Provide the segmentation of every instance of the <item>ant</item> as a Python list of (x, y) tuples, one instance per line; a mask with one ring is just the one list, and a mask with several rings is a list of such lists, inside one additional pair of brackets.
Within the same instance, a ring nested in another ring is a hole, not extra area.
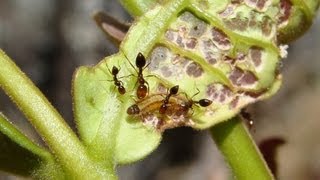
[(194, 102), (193, 97), (200, 93), (199, 89), (197, 89), (198, 91), (197, 93), (193, 95), (190, 99), (188, 98), (187, 94), (185, 94), (188, 100), (184, 103), (180, 105), (180, 113), (187, 113), (189, 109), (192, 109), (192, 107), (195, 103), (196, 104), (202, 107), (206, 107), (212, 104), (212, 101), (208, 99), (201, 99), (197, 101), (195, 101)]
[(254, 122), (251, 115), (247, 110), (248, 109), (245, 108), (241, 109), (240, 114), (242, 118), (246, 121), (246, 125), (247, 124), (249, 129), (250, 129), (254, 126)]
[(123, 85), (123, 82), (119, 80), (119, 78), (117, 76), (119, 72), (119, 70), (115, 65), (114, 67), (113, 65), (112, 70), (111, 72), (109, 68), (108, 67), (108, 71), (112, 74), (113, 78), (113, 80), (108, 80), (110, 81), (114, 81), (114, 84), (117, 88), (119, 93), (122, 95), (126, 93), (126, 91)]
[(179, 85), (178, 85), (171, 87), (169, 91), (169, 95), (168, 93), (167, 95), (163, 101), (163, 103), (160, 107), (159, 112), (160, 114), (164, 114), (166, 111), (168, 107), (169, 100), (172, 95), (176, 95), (177, 94), (179, 89)]
[[(128, 59), (127, 57), (126, 57), (131, 66), (134, 68), (137, 73), (137, 77), (138, 77), (137, 83), (139, 84), (137, 90), (136, 94), (137, 94), (138, 99), (142, 99), (142, 98), (146, 97), (146, 96), (149, 91), (149, 86), (148, 82), (144, 79), (143, 72), (143, 70), (150, 64), (146, 65), (146, 60), (144, 56), (141, 52), (139, 52), (136, 58), (136, 62), (135, 62), (137, 69), (138, 67), (138, 72), (136, 69), (131, 63)], [(126, 56), (125, 53), (124, 55)]]

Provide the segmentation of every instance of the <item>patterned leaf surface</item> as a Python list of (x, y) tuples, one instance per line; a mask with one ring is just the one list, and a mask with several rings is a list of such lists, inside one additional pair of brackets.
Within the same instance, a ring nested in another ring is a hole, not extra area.
[[(118, 54), (106, 58), (94, 67), (80, 67), (74, 77), (74, 84), (73, 89), (76, 119), (80, 136), (95, 157), (100, 157), (104, 155), (115, 157), (111, 159), (101, 159), (111, 167), (115, 163), (123, 164), (135, 161), (144, 157), (157, 147), (161, 138), (161, 133), (166, 129), (181, 126), (190, 126), (197, 129), (204, 129), (231, 118), (247, 105), (270, 97), (279, 89), (281, 82), (281, 76), (278, 70), (280, 58), (286, 54), (284, 46), (280, 46), (277, 37), (280, 17), (287, 16), (282, 1), (260, 0), (225, 0), (197, 1), (178, 0), (163, 2), (141, 16), (132, 26), (122, 43)], [(145, 98), (138, 99), (136, 95), (137, 86), (137, 77), (136, 58), (140, 51), (148, 60), (143, 73), (149, 89), (148, 94)], [(111, 72), (113, 66), (118, 67), (121, 84), (126, 88), (126, 94), (120, 96)], [(172, 95), (167, 102), (167, 109), (163, 114), (159, 111), (164, 102), (170, 88), (179, 84), (179, 90), (177, 95)], [(140, 111), (129, 115), (126, 110), (134, 104)], [(213, 103), (206, 107), (201, 106), (201, 99), (209, 100)]]

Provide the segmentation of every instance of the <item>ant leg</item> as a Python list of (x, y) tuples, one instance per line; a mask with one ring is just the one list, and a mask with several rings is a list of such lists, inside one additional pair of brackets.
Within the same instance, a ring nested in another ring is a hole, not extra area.
[(132, 64), (126, 55), (124, 51), (123, 52), (121, 48), (120, 50), (125, 57), (127, 61), (127, 63), (128, 61), (130, 65), (136, 72), (138, 75), (138, 72), (134, 65)]
[(134, 98), (137, 96), (131, 95), (130, 94), (130, 98), (136, 103), (137, 103), (137, 100)]
[(136, 87), (138, 82), (137, 80), (134, 86), (133, 91)]
[(150, 74), (146, 76), (143, 77), (154, 77), (158, 79), (159, 80), (161, 80), (161, 78), (160, 78), (156, 75)]
[(180, 95), (180, 93), (184, 95), (185, 95), (185, 97), (188, 101), (189, 99), (189, 98), (186, 92), (182, 91), (184, 92), (179, 92)]
[(201, 92), (200, 91), (197, 87), (196, 90), (197, 88), (197, 92), (190, 98), (192, 99)]
[(147, 84), (148, 96), (149, 94), (149, 84), (146, 80), (145, 83)]
[(151, 61), (149, 61), (147, 65), (146, 63), (146, 65), (143, 69), (143, 70), (148, 67), (151, 63)]
[(135, 75), (131, 74), (129, 75), (118, 77), (118, 79), (124, 78), (132, 76), (133, 76)]
[(112, 73), (107, 64), (106, 62), (106, 66), (110, 74), (112, 75)]

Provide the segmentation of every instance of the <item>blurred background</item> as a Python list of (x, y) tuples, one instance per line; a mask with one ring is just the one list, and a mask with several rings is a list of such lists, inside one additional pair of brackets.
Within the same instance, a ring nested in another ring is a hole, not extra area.
[[(131, 18), (116, 0), (89, 0), (79, 1), (71, 0), (67, 1), (61, 0), (0, 0), (0, 46), (32, 80), (43, 92), (73, 128), (72, 105), (70, 92), (72, 75), (76, 68), (83, 65), (92, 65), (97, 63), (104, 57), (117, 52), (117, 48), (103, 34), (92, 19), (92, 13), (101, 10), (124, 22), (130, 22)], [(320, 16), (318, 15), (313, 26), (302, 38), (289, 45), (289, 55), (282, 63), (283, 85), (279, 92), (269, 100), (252, 105), (248, 108), (252, 115), (255, 123), (251, 133), (258, 144), (269, 138), (280, 137), (287, 141), (277, 149), (276, 158), (278, 169), (278, 179), (285, 180), (294, 180), (309, 179), (320, 180), (320, 57)], [(209, 135), (206, 131), (195, 131), (189, 128), (178, 128), (173, 130), (166, 131), (162, 142), (158, 149), (145, 159), (132, 165), (120, 167), (119, 172), (120, 180), (199, 180), (225, 180), (230, 177), (230, 173)], [(4, 93), (0, 90), (0, 110), (12, 120), (25, 134), (36, 142), (43, 143), (26, 120)], [(24, 179), (0, 171), (0, 179)]]

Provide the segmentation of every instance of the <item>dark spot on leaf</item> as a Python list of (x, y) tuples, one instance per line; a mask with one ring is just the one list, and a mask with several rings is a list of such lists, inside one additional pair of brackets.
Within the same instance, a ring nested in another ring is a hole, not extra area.
[(262, 26), (261, 26), (263, 34), (267, 36), (269, 36), (272, 30), (273, 23), (272, 23), (271, 19), (266, 16), (264, 16), (262, 22)]
[(206, 52), (205, 54), (205, 58), (209, 64), (213, 64), (212, 65), (217, 63), (217, 60), (214, 56), (212, 52)]
[(241, 61), (245, 60), (246, 56), (244, 53), (238, 52), (237, 55), (237, 61)]
[(206, 93), (211, 100), (215, 100), (221, 103), (225, 102), (227, 98), (230, 98), (232, 94), (232, 91), (227, 87), (223, 85), (215, 83), (211, 83), (213, 84), (208, 85)]
[(235, 5), (233, 4), (229, 4), (223, 11), (218, 14), (222, 17), (227, 17), (234, 13)]
[(219, 102), (220, 100), (220, 102), (224, 102), (226, 100), (226, 96), (224, 94), (220, 94)]
[(237, 67), (235, 67), (231, 72), (229, 76), (229, 78), (233, 84), (238, 86), (245, 85), (251, 85), (257, 82), (257, 78), (253, 73), (249, 71), (245, 71)]
[(176, 42), (180, 47), (184, 48), (185, 46), (182, 41), (182, 38), (179, 34), (176, 41)]
[(207, 28), (207, 24), (206, 23), (202, 21), (197, 19), (194, 23), (193, 21), (193, 25), (191, 29), (190, 28), (189, 36), (195, 37), (199, 37), (203, 35), (205, 32)]
[(255, 12), (251, 11), (249, 17), (249, 25), (248, 23), (249, 27), (253, 28), (254, 27), (258, 24), (257, 19), (256, 20), (257, 14)]
[(231, 71), (231, 72), (229, 76), (229, 78), (233, 84), (238, 85), (240, 85), (240, 83), (238, 82), (240, 78), (241, 78), (244, 73), (244, 71), (237, 67), (235, 68)]
[(229, 49), (231, 44), (229, 39), (227, 35), (222, 31), (216, 28), (212, 28), (212, 32), (211, 30), (213, 42), (217, 43), (216, 44), (219, 48), (224, 47), (221, 49), (226, 50), (224, 49)]
[(223, 86), (222, 91), (221, 89), (222, 94), (223, 94), (228, 97), (230, 97), (232, 95), (232, 91), (226, 86)]
[(258, 79), (257, 78), (252, 72), (248, 71), (246, 71), (242, 77), (239, 82), (240, 82), (241, 85), (250, 85), (255, 83), (255, 81), (256, 83)]
[(262, 59), (262, 53), (263, 49), (259, 47), (253, 46), (255, 47), (251, 47), (249, 52), (250, 56), (251, 59), (255, 67), (257, 67), (261, 64), (262, 60), (261, 57)]
[(278, 24), (280, 24), (288, 20), (290, 16), (292, 7), (292, 4), (290, 0), (280, 0), (280, 14), (278, 20), (279, 18)]
[(231, 109), (235, 109), (237, 107), (239, 100), (239, 96), (237, 96), (231, 101), (230, 105)]
[(207, 95), (211, 97), (216, 91), (217, 90), (215, 84), (213, 83), (209, 85), (208, 85), (206, 93), (207, 93)]
[(257, 5), (258, 9), (263, 10), (261, 9), (265, 9), (266, 2), (269, 0), (258, 0)]
[(236, 17), (229, 20), (225, 20), (225, 24), (231, 29), (242, 31), (245, 31), (248, 26), (248, 24), (249, 20), (246, 18), (242, 18), (238, 12)]
[(268, 0), (247, 0), (247, 2), (249, 6), (259, 10), (264, 10), (266, 7)]
[(187, 48), (194, 49), (197, 44), (197, 39), (193, 38), (189, 39), (188, 39), (186, 43)]
[(187, 71), (186, 71), (188, 75), (194, 77), (198, 77), (202, 75), (203, 71), (202, 67), (197, 63), (195, 62), (190, 63), (187, 67)]
[(165, 66), (161, 67), (161, 73), (162, 73), (164, 77), (170, 77), (172, 75), (172, 71), (170, 70), (168, 66)]
[(206, 40), (204, 41), (203, 42), (205, 50), (206, 49), (210, 49), (211, 47), (215, 46), (212, 41), (213, 40)]
[(175, 38), (174, 34), (175, 36), (175, 32), (171, 30), (167, 30), (165, 34), (166, 39), (168, 39), (170, 41), (174, 41), (174, 36)]

